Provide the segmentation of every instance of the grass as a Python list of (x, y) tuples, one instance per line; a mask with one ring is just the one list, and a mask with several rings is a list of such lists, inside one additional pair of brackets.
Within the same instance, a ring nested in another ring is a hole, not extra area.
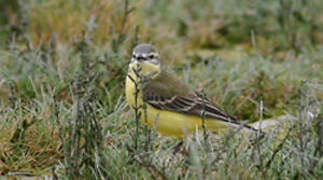
[[(273, 1), (199, 1), (190, 0), (169, 2), (159, 1), (96, 1), (82, 0), (81, 4), (75, 1), (30, 0), (7, 3), (0, 2), (1, 14), (0, 22), (4, 24), (0, 31), (0, 174), (5, 177), (48, 176), (60, 179), (158, 179), (319, 179), (323, 176), (322, 139), (323, 134), (322, 113), (322, 74), (323, 45), (321, 1), (293, 1), (289, 0)], [(272, 118), (283, 118), (287, 125), (275, 129), (266, 137), (261, 139), (255, 135), (246, 138), (234, 130), (220, 135), (209, 135), (206, 139), (201, 132), (181, 140), (170, 137), (164, 137), (153, 130), (149, 130), (142, 124), (136, 124), (136, 117), (127, 106), (124, 96), (124, 83), (131, 50), (137, 42), (150, 42), (160, 49), (163, 63), (184, 82), (201, 91), (229, 112), (240, 119), (251, 122)], [(280, 133), (281, 142), (271, 137)]]

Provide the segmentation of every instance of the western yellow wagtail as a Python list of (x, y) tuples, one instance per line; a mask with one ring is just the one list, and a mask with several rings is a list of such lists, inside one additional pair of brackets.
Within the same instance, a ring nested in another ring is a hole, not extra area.
[(190, 133), (203, 126), (216, 133), (226, 130), (231, 127), (241, 127), (247, 130), (258, 131), (255, 128), (243, 123), (216, 106), (214, 103), (207, 99), (200, 96), (196, 93), (188, 88), (185, 84), (173, 77), (162, 68), (159, 54), (153, 46), (149, 44), (139, 44), (134, 48), (126, 80), (126, 98), (129, 104), (133, 109), (138, 108), (138, 112), (141, 114), (140, 118), (141, 122), (147, 123), (150, 128), (156, 126), (157, 131), (164, 135), (169, 136), (183, 137), (186, 134)]

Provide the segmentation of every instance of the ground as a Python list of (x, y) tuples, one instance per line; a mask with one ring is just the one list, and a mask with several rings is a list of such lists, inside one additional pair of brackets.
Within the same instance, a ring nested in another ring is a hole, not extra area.
[[(87, 0), (75, 1), (53, 0), (33, 0), (23, 1), (13, 0), (9, 2), (0, 1), (0, 61), (0, 174), (4, 177), (56, 177), (60, 179), (134, 179), (185, 179), (320, 179), (323, 175), (323, 125), (322, 120), (323, 80), (323, 0), (306, 1), (298, 0), (265, 1), (255, 0), (200, 1), (196, 0), (163, 1), (133, 0)], [(201, 132), (183, 139), (165, 137), (137, 122), (136, 116), (125, 103), (124, 84), (132, 48), (140, 42), (149, 42), (159, 49), (163, 62), (173, 74), (214, 101), (231, 114), (240, 119), (252, 123), (268, 119), (285, 121), (286, 125), (277, 127), (263, 138), (255, 134), (247, 137), (234, 130), (218, 135)]]

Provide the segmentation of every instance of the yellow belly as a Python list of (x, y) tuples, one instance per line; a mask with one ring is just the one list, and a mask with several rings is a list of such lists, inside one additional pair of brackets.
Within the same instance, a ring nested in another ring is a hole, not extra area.
[[(202, 118), (198, 116), (191, 115), (175, 112), (164, 110), (157, 109), (150, 105), (146, 103), (146, 110), (140, 109), (141, 115), (140, 119), (142, 123), (147, 123), (149, 127), (153, 127), (157, 129), (157, 131), (164, 135), (169, 136), (183, 137), (184, 135), (189, 134), (193, 132), (198, 128), (202, 128)], [(207, 118), (205, 121), (206, 128), (216, 133), (226, 130), (228, 124), (225, 122)], [(134, 84), (131, 79), (127, 78), (126, 81), (126, 98), (130, 107), (135, 107), (135, 97), (134, 99), (135, 88)], [(143, 103), (142, 99), (142, 95), (140, 92), (137, 97), (137, 108)]]
[[(203, 121), (202, 118), (197, 116), (184, 114), (183, 113), (173, 112), (165, 110), (160, 110), (153, 107), (147, 104), (147, 111), (146, 109), (147, 116), (145, 117), (142, 111), (141, 121), (148, 124), (149, 127), (154, 127), (159, 132), (164, 135), (169, 136), (183, 137), (184, 135), (189, 134), (193, 132), (197, 129), (201, 130)], [(227, 129), (227, 125), (221, 121), (206, 118), (205, 123), (206, 128), (216, 133)]]

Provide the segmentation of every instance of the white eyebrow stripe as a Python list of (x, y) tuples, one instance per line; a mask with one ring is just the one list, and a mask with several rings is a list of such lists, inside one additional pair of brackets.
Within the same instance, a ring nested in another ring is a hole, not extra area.
[(152, 52), (152, 53), (147, 54), (150, 56), (152, 55), (158, 57), (160, 55), (156, 52)]

